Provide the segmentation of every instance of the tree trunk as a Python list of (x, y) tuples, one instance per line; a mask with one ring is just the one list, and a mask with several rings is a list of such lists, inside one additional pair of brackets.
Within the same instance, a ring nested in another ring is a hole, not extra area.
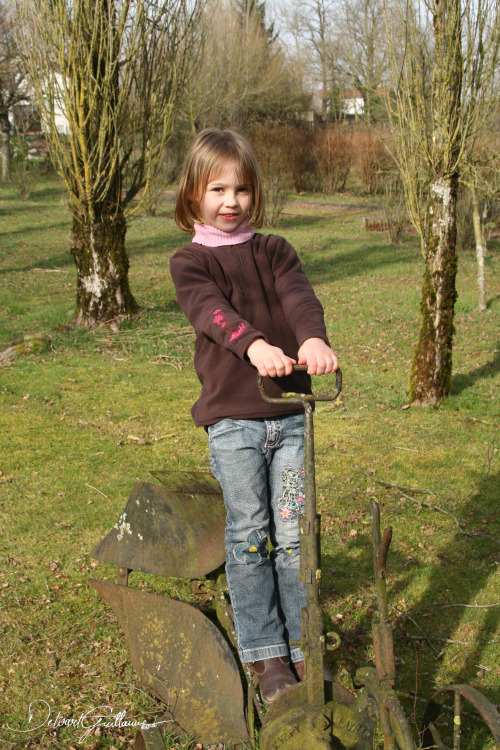
[(126, 221), (121, 210), (113, 216), (105, 215), (95, 222), (83, 218), (75, 212), (73, 216), (71, 239), (71, 249), (77, 269), (77, 303), (76, 324), (91, 328), (106, 322), (114, 322), (117, 327), (123, 317), (137, 312), (138, 306), (130, 290), (128, 278), (129, 262), (125, 250)]
[(456, 212), (460, 142), (459, 118), (461, 99), (463, 68), (461, 45), (462, 35), (461, 0), (435, 0), (433, 14), (435, 49), (432, 95), (432, 124), (431, 179), (426, 210), (426, 230), (423, 244), (425, 268), (420, 307), (422, 315), (422, 322), (410, 376), (410, 404), (425, 406), (434, 405), (450, 393), (452, 377), (452, 357), (454, 304), (457, 296), (455, 283), (457, 268), (456, 245)]
[(476, 246), (478, 293), (478, 311), (486, 311), (486, 294), (485, 271), (485, 259), (484, 236), (479, 204), (476, 190), (472, 188), (473, 218), (475, 241)]
[(11, 127), (7, 113), (0, 115), (0, 156), (2, 163), (2, 182), (11, 182), (10, 153), (10, 133)]
[(428, 214), (429, 225), (425, 250), (425, 268), (420, 307), (422, 318), (421, 326), (410, 378), (410, 401), (411, 405), (433, 406), (450, 391), (452, 375), (452, 356), (454, 304), (457, 296), (455, 283), (457, 267), (456, 246), (456, 217), (457, 179), (436, 179), (431, 186)]

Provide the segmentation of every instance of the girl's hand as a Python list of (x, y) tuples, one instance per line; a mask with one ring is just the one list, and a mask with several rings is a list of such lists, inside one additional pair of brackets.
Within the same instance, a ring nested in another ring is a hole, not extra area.
[(246, 353), (251, 363), (255, 366), (262, 377), (281, 377), (292, 374), (293, 366), (297, 361), (290, 358), (280, 349), (269, 344), (263, 339), (256, 339), (247, 348)]
[(310, 338), (303, 343), (298, 353), (298, 364), (307, 364), (308, 368), (307, 372), (311, 375), (320, 375), (332, 373), (338, 369), (338, 361), (335, 354), (322, 338)]

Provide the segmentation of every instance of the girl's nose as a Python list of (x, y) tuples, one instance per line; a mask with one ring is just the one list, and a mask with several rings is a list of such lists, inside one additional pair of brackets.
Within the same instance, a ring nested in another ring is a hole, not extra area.
[(225, 201), (226, 205), (230, 206), (234, 206), (237, 205), (237, 201), (236, 192), (231, 191), (227, 191), (225, 197)]

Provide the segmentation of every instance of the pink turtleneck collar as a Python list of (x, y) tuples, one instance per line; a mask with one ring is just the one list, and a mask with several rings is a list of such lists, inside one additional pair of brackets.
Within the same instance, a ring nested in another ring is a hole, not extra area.
[(192, 242), (206, 246), (211, 247), (240, 244), (252, 238), (254, 231), (246, 219), (234, 232), (225, 232), (213, 226), (199, 223), (194, 224), (195, 233)]

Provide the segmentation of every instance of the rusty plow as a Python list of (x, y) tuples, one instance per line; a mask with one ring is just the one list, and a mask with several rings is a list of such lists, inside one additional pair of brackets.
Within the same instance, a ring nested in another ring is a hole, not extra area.
[[(224, 543), (225, 509), (219, 484), (209, 473), (152, 472), (156, 483), (140, 482), (134, 486), (127, 505), (111, 531), (92, 551), (94, 557), (117, 567), (117, 582), (89, 581), (114, 612), (126, 636), (132, 664), (142, 683), (162, 702), (165, 712), (162, 725), (205, 745), (220, 742), (231, 748), (254, 747), (258, 731), (259, 750), (372, 750), (378, 740), (386, 750), (414, 750), (418, 747), (445, 750), (474, 750), (460, 738), (466, 715), (463, 704), (473, 708), (482, 728), (492, 740), (500, 744), (500, 717), (495, 707), (473, 688), (457, 684), (440, 689), (429, 702), (420, 733), (411, 730), (394, 690), (395, 666), (386, 584), (386, 562), (393, 530), (381, 531), (378, 503), (371, 501), (373, 555), (378, 609), (372, 628), (375, 664), (357, 670), (352, 691), (322, 678), (325, 649), (335, 650), (341, 644), (337, 633), (324, 634), (320, 598), (321, 567), (320, 554), (320, 518), (316, 510), (313, 416), (313, 402), (336, 400), (343, 380), (338, 370), (334, 392), (326, 395), (283, 394), (288, 402), (300, 404), (305, 413), (305, 512), (300, 518), (301, 553), (300, 578), (306, 584), (307, 603), (302, 612), (302, 634), (299, 643), (305, 657), (306, 679), (290, 687), (267, 710), (262, 706), (249, 666), (238, 662), (232, 610), (224, 572)], [(128, 586), (132, 571), (190, 580), (199, 607)], [(134, 750), (161, 750), (165, 747), (160, 727), (152, 727), (137, 732)], [(268, 398), (261, 378), (257, 379), (263, 399), (280, 404), (282, 400)], [(452, 702), (452, 720), (442, 721), (447, 702)]]

